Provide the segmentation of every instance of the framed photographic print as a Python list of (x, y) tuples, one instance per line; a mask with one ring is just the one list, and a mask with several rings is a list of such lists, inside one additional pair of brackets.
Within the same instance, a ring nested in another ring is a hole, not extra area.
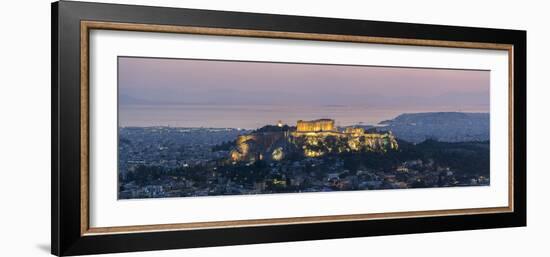
[(293, 16), (60, 1), (52, 4), (52, 254), (71, 255), (308, 240), (522, 226), (526, 226), (526, 31)]

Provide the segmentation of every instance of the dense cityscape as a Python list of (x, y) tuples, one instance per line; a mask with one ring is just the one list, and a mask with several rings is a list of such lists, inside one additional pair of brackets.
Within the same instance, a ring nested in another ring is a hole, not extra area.
[[(451, 140), (442, 140), (428, 135), (422, 140), (417, 136), (394, 134), (386, 127), (353, 126), (337, 127), (331, 118), (311, 121), (298, 121), (294, 124), (284, 124), (280, 122), (253, 130), (229, 128), (130, 127), (119, 127), (119, 199), (258, 194), (393, 189), (489, 185), (489, 145), (488, 136), (470, 129), (464, 136), (454, 135)], [(395, 131), (401, 130), (394, 124)]]

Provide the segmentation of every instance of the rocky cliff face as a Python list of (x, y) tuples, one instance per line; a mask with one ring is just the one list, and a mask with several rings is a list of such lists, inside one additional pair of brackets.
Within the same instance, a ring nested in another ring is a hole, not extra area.
[(272, 128), (268, 129), (263, 128), (248, 135), (242, 135), (237, 138), (235, 147), (231, 152), (231, 157), (232, 161), (241, 161), (268, 160), (279, 161), (292, 154), (298, 154), (308, 157), (319, 157), (327, 154), (349, 152), (372, 151), (377, 151), (384, 152), (398, 147), (395, 137), (390, 133), (367, 133), (361, 128), (349, 128), (343, 131), (331, 131), (305, 132), (299, 131), (292, 127), (286, 130), (274, 131)]

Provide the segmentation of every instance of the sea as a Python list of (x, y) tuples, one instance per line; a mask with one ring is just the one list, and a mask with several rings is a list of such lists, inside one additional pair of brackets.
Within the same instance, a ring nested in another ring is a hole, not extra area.
[(364, 125), (371, 125), (375, 126), (382, 121), (392, 119), (403, 113), (442, 112), (488, 112), (488, 107), (484, 106), (439, 107), (391, 108), (384, 108), (368, 106), (323, 105), (315, 106), (289, 106), (267, 105), (213, 105), (193, 104), (171, 105), (150, 105), (132, 104), (119, 106), (118, 114), (119, 126), (124, 127), (142, 127), (159, 126), (182, 127), (227, 128), (255, 129), (263, 126), (280, 122), (294, 127), (297, 120), (311, 120), (325, 118), (334, 119), (337, 126)]

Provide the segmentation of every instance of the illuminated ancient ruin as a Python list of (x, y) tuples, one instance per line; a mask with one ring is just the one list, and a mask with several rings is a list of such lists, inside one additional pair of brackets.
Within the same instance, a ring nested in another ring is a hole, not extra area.
[(298, 120), (297, 123), (296, 128), (296, 132), (313, 132), (332, 131), (336, 131), (335, 122), (334, 120), (330, 119), (317, 119), (319, 120), (308, 121)]
[(340, 131), (335, 125), (335, 121), (331, 119), (318, 119), (320, 120), (305, 121), (301, 120), (297, 121), (296, 127), (287, 127), (289, 130), (284, 130), (279, 121), (277, 127), (281, 129), (274, 131), (257, 131), (247, 135), (242, 135), (237, 138), (235, 149), (231, 151), (230, 157), (232, 161), (250, 161), (261, 160), (265, 158), (275, 161), (280, 161), (290, 152), (300, 152), (307, 157), (319, 157), (331, 153), (371, 151), (385, 152), (389, 150), (394, 150), (398, 148), (397, 141), (391, 132), (383, 133), (370, 133), (359, 127), (348, 127)]

